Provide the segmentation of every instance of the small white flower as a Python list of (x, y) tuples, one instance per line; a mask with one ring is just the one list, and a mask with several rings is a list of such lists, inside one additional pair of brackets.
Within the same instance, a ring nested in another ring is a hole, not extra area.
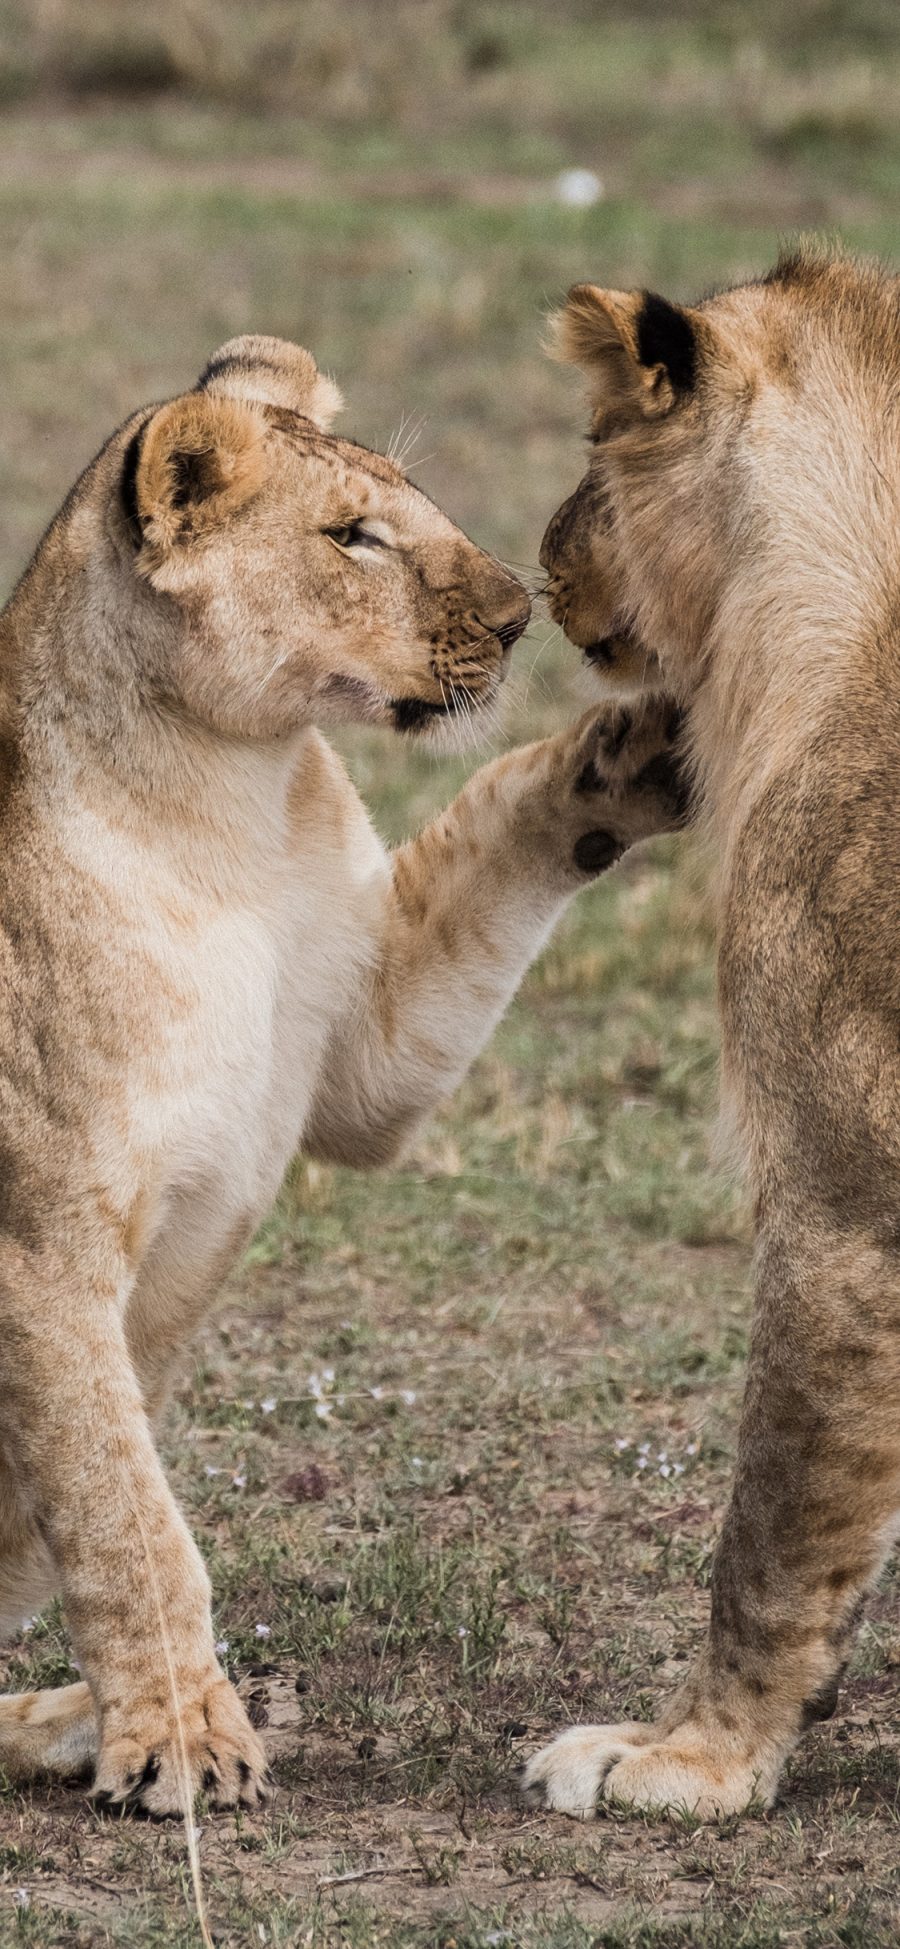
[(258, 1622), (255, 1626), (255, 1636), (260, 1639), (268, 1639), (271, 1635), (271, 1628), (264, 1623)]
[(668, 1463), (663, 1463), (659, 1468), (659, 1473), (661, 1477), (668, 1479), (668, 1478), (672, 1472)]
[(637, 1458), (636, 1465), (637, 1470), (644, 1470), (648, 1465), (647, 1456), (639, 1454)]
[(698, 1452), (698, 1445), (696, 1442), (687, 1444), (685, 1451), (687, 1455), (692, 1456), (696, 1455)]
[(206, 1464), (204, 1470), (205, 1476), (210, 1479), (218, 1476), (223, 1473), (222, 1469), (214, 1465)]
[(371, 1398), (376, 1401), (380, 1401), (383, 1397), (384, 1391), (381, 1386), (375, 1386), (370, 1389)]
[(217, 1641), (214, 1648), (217, 1656), (222, 1657), (229, 1651), (229, 1641), (223, 1638)]
[(330, 1386), (335, 1381), (335, 1370), (330, 1367), (326, 1367), (323, 1371), (322, 1378), (326, 1386)]
[(677, 1476), (685, 1472), (684, 1464), (676, 1463), (672, 1467), (672, 1473)]
[(423, 1458), (414, 1455), (411, 1459), (411, 1466), (418, 1469), (423, 1467)]
[(624, 1438), (616, 1438), (614, 1445), (617, 1453), (625, 1453), (631, 1446), (630, 1441)]
[(557, 199), (566, 206), (574, 208), (589, 208), (598, 202), (604, 195), (604, 189), (601, 180), (593, 170), (581, 167), (563, 170), (557, 178), (555, 187)]
[(647, 1442), (638, 1446), (637, 1453), (640, 1456), (649, 1456), (651, 1443)]
[(657, 1460), (661, 1463), (666, 1462), (668, 1458), (667, 1451), (658, 1451)]
[(457, 1636), (461, 1639), (465, 1639), (468, 1634), (466, 1627), (460, 1625), (457, 1630)]
[(270, 1415), (276, 1411), (278, 1404), (276, 1399), (272, 1397), (268, 1397), (260, 1402), (260, 1406), (261, 1412), (265, 1415)]
[(308, 1384), (308, 1390), (311, 1395), (316, 1398), (320, 1398), (322, 1393), (322, 1386), (320, 1376), (316, 1373), (309, 1375)]
[(235, 1473), (232, 1477), (232, 1486), (241, 1490), (245, 1488), (247, 1480), (246, 1475), (242, 1473)]
[(13, 1898), (15, 1905), (21, 1908), (29, 1908), (31, 1899), (28, 1889), (21, 1887), (15, 1890)]
[(408, 1406), (414, 1405), (416, 1401), (416, 1394), (414, 1390), (404, 1389), (401, 1393), (400, 1397), (404, 1404)]
[(331, 1416), (333, 1409), (333, 1404), (323, 1399), (317, 1401), (315, 1408), (315, 1414), (320, 1420), (325, 1421)]

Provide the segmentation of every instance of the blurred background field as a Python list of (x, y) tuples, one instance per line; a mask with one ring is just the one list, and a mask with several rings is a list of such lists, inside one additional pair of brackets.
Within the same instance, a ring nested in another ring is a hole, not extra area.
[[(891, 0), (754, 6), (531, 4), (477, 5), (468, 0), (310, 0), (310, 4), (199, 0), (141, 7), (128, 0), (0, 0), (0, 241), (3, 269), (0, 352), (0, 571), (7, 582), (72, 475), (118, 415), (190, 378), (217, 339), (259, 325), (311, 341), (348, 388), (351, 423), (372, 440), (388, 438), (402, 415), (426, 416), (427, 485), (504, 552), (534, 557), (544, 513), (574, 472), (575, 391), (536, 356), (541, 313), (572, 277), (592, 270), (614, 281), (657, 284), (682, 297), (768, 260), (779, 235), (813, 227), (889, 252), (900, 198), (896, 113), (900, 83), (900, 18)], [(593, 171), (602, 193), (589, 209), (559, 202), (561, 172)]]
[[(179, 1390), (166, 1446), (181, 1496), (211, 1561), (225, 1658), (269, 1732), (280, 1789), (272, 1814), (253, 1824), (201, 1818), (201, 1851), (217, 1943), (545, 1944), (547, 1948), (894, 1943), (899, 1929), (892, 1578), (869, 1606), (842, 1720), (814, 1735), (797, 1758), (785, 1813), (711, 1834), (606, 1821), (583, 1834), (520, 1809), (508, 1788), (517, 1753), (569, 1719), (649, 1712), (696, 1642), (733, 1449), (747, 1325), (749, 1227), (738, 1192), (708, 1162), (716, 1063), (713, 960), (701, 858), (668, 841), (638, 852), (571, 912), (473, 1076), (398, 1173), (369, 1179), (299, 1164)], [(248, 329), (307, 342), (347, 393), (346, 428), (374, 446), (410, 437), (410, 473), (477, 537), (533, 576), (544, 522), (582, 467), (579, 386), (539, 355), (543, 314), (575, 277), (654, 286), (680, 298), (767, 265), (781, 238), (810, 229), (895, 257), (900, 226), (900, 13), (892, 0), (740, 4), (475, 4), (469, 0), (128, 4), (123, 0), (0, 0), (0, 585), (7, 592), (73, 477), (128, 410), (189, 384), (217, 342)], [(77, 1791), (0, 1796), (0, 1943), (151, 1945), (197, 1941), (185, 1896), (183, 1836), (97, 1821)], [(371, 734), (342, 740), (350, 768), (388, 836), (405, 835), (450, 795), (468, 768)], [(510, 683), (509, 736), (538, 735), (585, 707), (580, 661), (538, 612)], [(53, 1611), (0, 1659), (14, 1686), (65, 1680), (71, 1652)]]

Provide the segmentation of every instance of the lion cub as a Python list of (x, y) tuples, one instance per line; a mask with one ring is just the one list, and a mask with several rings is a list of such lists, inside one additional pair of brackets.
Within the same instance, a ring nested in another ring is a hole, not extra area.
[(585, 480), (549, 524), (542, 551), (552, 611), (615, 692), (635, 681), (679, 699), (718, 864), (719, 972), (726, 1105), (746, 1158), (757, 1213), (756, 1314), (732, 1495), (713, 1565), (710, 1631), (691, 1674), (654, 1723), (571, 1728), (529, 1763), (525, 1780), (559, 1810), (587, 1816), (602, 1796), (641, 1807), (681, 1806), (709, 1818), (774, 1798), (784, 1760), (810, 1723), (833, 1712), (864, 1594), (897, 1531), (900, 1506), (900, 847), (897, 800), (900, 771), (900, 284), (877, 267), (798, 251), (761, 279), (682, 308), (654, 294), (576, 286), (559, 321), (560, 351), (588, 375), (593, 453)]
[(0, 1769), (69, 1771), (96, 1759), (95, 1791), (106, 1800), (171, 1813), (201, 1784), (220, 1806), (264, 1796), (264, 1750), (215, 1657), (207, 1574), (168, 1487), (151, 1433), (182, 1349), (271, 1201), (298, 1144), (320, 1157), (374, 1165), (394, 1157), (412, 1127), (463, 1075), (570, 896), (631, 842), (679, 818), (678, 775), (666, 769), (671, 710), (652, 703), (626, 735), (616, 709), (486, 766), (422, 836), (388, 856), (319, 725), (359, 720), (431, 736), (474, 719), (493, 701), (530, 606), (521, 585), (467, 539), (389, 460), (327, 433), (339, 397), (306, 352), (273, 339), (240, 338), (218, 351), (191, 393), (134, 415), (110, 440), (67, 498), (0, 621), (0, 822), (0, 1615), (8, 1627), (60, 1588), (86, 1682), (0, 1701)]

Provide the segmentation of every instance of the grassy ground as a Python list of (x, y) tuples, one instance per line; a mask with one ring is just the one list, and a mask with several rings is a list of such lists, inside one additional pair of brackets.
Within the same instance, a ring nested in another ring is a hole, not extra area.
[[(399, 1173), (371, 1179), (300, 1165), (185, 1374), (166, 1437), (173, 1476), (211, 1565), (225, 1659), (269, 1737), (280, 1791), (270, 1814), (251, 1821), (199, 1815), (201, 1860), (216, 1943), (654, 1948), (893, 1944), (900, 1928), (893, 1573), (869, 1607), (840, 1719), (806, 1741), (775, 1815), (709, 1830), (607, 1819), (583, 1830), (521, 1808), (509, 1784), (519, 1753), (568, 1720), (645, 1713), (681, 1669), (702, 1628), (709, 1555), (727, 1488), (747, 1326), (749, 1235), (738, 1196), (707, 1162), (716, 1081), (712, 949), (703, 911), (703, 867), (687, 850), (660, 843), (631, 858), (572, 912), (470, 1080)], [(541, 311), (577, 274), (660, 285), (677, 296), (766, 263), (781, 233), (812, 225), (889, 253), (895, 248), (900, 46), (892, 14), (872, 4), (856, 17), (808, 6), (753, 37), (724, 9), (597, 19), (595, 9), (431, 9), (410, 80), (397, 36), (372, 57), (333, 62), (316, 119), (299, 119), (270, 82), (267, 114), (242, 112), (227, 72), (128, 101), (62, 88), (59, 47), (68, 9), (0, 10), (21, 73), (0, 126), (0, 574), (7, 588), (70, 480), (118, 416), (190, 379), (218, 340), (251, 326), (306, 339), (346, 387), (350, 427), (379, 444), (408, 416), (424, 421), (411, 471), (469, 527), (511, 560), (533, 564), (544, 519), (579, 471), (577, 390), (537, 355)], [(94, 1817), (78, 1790), (0, 1796), (0, 1945), (194, 1945), (183, 1834)], [(405, 833), (447, 797), (460, 775), (370, 735), (347, 743), (353, 771), (388, 835)], [(540, 621), (519, 651), (510, 731), (533, 734), (582, 707), (577, 661)], [(0, 1658), (9, 1685), (53, 1683), (70, 1675), (65, 1631), (51, 1612)], [(574, 164), (596, 170), (606, 194), (587, 211), (558, 203), (556, 174)], [(41, 27), (41, 68), (11, 20)]]

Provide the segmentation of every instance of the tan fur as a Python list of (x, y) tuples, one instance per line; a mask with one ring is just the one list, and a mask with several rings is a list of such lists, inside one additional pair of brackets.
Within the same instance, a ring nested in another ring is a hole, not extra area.
[[(238, 513), (263, 487), (267, 474), (266, 429), (263, 417), (243, 401), (200, 393), (172, 402), (154, 415), (145, 433), (137, 485), (138, 512), (144, 535), (140, 569), (149, 577), (160, 568), (189, 521), (191, 539), (196, 541)], [(180, 501), (180, 483), (175, 466), (189, 474), (195, 497), (188, 516)]]
[(79, 1767), (96, 1754), (95, 1791), (112, 1801), (172, 1813), (196, 1786), (224, 1805), (264, 1794), (264, 1751), (215, 1658), (206, 1572), (165, 1480), (151, 1432), (185, 1344), (268, 1205), (297, 1146), (359, 1165), (390, 1160), (425, 1113), (461, 1078), (568, 899), (633, 840), (680, 817), (669, 705), (655, 704), (626, 725), (616, 707), (482, 770), (434, 825), (390, 857), (318, 724), (357, 720), (457, 737), (493, 700), (530, 607), (519, 584), (473, 544), (387, 460), (322, 431), (337, 396), (300, 349), (252, 338), (223, 348), (191, 394), (135, 415), (110, 441), (69, 496), (0, 622), (0, 1616), (9, 1627), (60, 1587), (85, 1681), (58, 1694), (0, 1700), (0, 1771), (18, 1775)]
[[(646, 646), (651, 689), (670, 691), (684, 707), (697, 787), (718, 862), (719, 974), (728, 1119), (739, 1134), (758, 1214), (756, 1315), (733, 1495), (714, 1563), (710, 1636), (695, 1670), (655, 1728), (598, 1727), (567, 1734), (530, 1762), (526, 1780), (565, 1812), (592, 1812), (600, 1794), (636, 1805), (685, 1805), (703, 1816), (773, 1799), (784, 1759), (807, 1723), (833, 1710), (861, 1599), (895, 1533), (900, 1502), (900, 1001), (900, 842), (896, 795), (900, 766), (900, 310), (897, 281), (874, 267), (798, 252), (766, 278), (681, 311), (651, 297), (579, 287), (561, 341), (589, 375), (595, 452), (585, 481), (548, 530), (544, 551), (556, 614), (567, 583), (591, 632), (624, 623), (631, 645)], [(647, 408), (660, 372), (669, 401), (663, 414)]]

